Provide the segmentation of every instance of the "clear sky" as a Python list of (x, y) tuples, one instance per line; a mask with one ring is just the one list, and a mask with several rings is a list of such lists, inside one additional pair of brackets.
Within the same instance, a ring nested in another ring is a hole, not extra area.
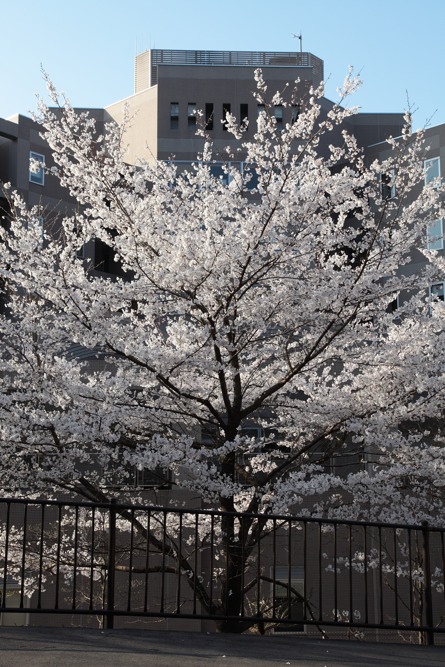
[(2, 67), (0, 93), (0, 117), (7, 117), (18, 112), (27, 114), (36, 108), (36, 94), (44, 95), (45, 91), (41, 76), (42, 65), (59, 89), (64, 91), (74, 106), (103, 107), (133, 93), (133, 66), (135, 54), (150, 48), (183, 49), (286, 51), (299, 49), (299, 41), (291, 35), (303, 32), (303, 49), (325, 60), (326, 95), (332, 99), (350, 64), (360, 72), (365, 84), (353, 100), (366, 112), (404, 110), (407, 106), (407, 95), (416, 112), (416, 126), (422, 126), (430, 117), (433, 125), (445, 122), (445, 88), (443, 84), (445, 59), (445, 0), (279, 0), (232, 0), (197, 2), (182, 0), (77, 0), (71, 3), (60, 0), (19, 0), (3, 3), (0, 14), (2, 29), (0, 48)]

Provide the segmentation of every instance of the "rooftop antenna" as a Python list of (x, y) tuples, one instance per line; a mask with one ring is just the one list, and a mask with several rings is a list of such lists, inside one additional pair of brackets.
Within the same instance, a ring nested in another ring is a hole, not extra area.
[(293, 33), (292, 34), (292, 38), (294, 38), (299, 39), (300, 43), (300, 54), (302, 54), (302, 33), (300, 28), (300, 31), (298, 35)]

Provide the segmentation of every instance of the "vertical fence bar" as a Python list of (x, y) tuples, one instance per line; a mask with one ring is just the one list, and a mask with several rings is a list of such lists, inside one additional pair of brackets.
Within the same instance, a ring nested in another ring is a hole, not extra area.
[(23, 608), (24, 606), (25, 576), (26, 564), (26, 551), (27, 529), (27, 525), (28, 521), (27, 517), (28, 513), (28, 503), (25, 503), (24, 509), (23, 522), (22, 552), (21, 565), (20, 591), (20, 607)]
[(214, 537), (215, 533), (214, 526), (214, 521), (215, 517), (213, 513), (211, 516), (211, 529), (210, 536), (211, 534), (210, 543), (210, 555), (209, 578), (209, 607), (211, 611), (213, 607), (213, 593), (214, 571), (213, 573), (214, 567)]
[(319, 543), (318, 566), (318, 571), (319, 593), (319, 622), (321, 622), (323, 617), (322, 616), (322, 567), (321, 563), (322, 553), (322, 524), (318, 522), (318, 533)]
[(144, 612), (148, 612), (148, 599), (149, 586), (149, 582), (150, 554), (150, 543), (151, 521), (151, 514), (149, 509), (147, 512), (146, 544), (145, 559), (145, 565), (144, 600)]
[(383, 609), (383, 562), (382, 539), (382, 527), (380, 526), (378, 527), (379, 545), (379, 592), (380, 598), (379, 602), (380, 614), (380, 625), (384, 626), (383, 625), (384, 610)]
[(77, 601), (77, 578), (78, 556), (78, 534), (79, 512), (79, 508), (80, 507), (76, 506), (75, 511), (75, 519), (74, 538), (73, 551), (74, 549), (73, 560), (73, 583), (72, 606), (73, 611), (76, 607)]
[(434, 645), (433, 615), (432, 602), (431, 575), (430, 550), (430, 530), (427, 522), (426, 521), (422, 523), (423, 552), (424, 576), (425, 613), (427, 629), (424, 634), (427, 645)]
[(108, 527), (109, 531), (108, 540), (108, 549), (107, 566), (108, 570), (107, 575), (107, 605), (106, 628), (110, 629), (114, 628), (115, 589), (116, 542), (116, 500), (112, 498), (109, 509), (109, 523)]
[(6, 607), (7, 592), (7, 588), (8, 566), (8, 549), (9, 543), (10, 521), (10, 507), (11, 503), (8, 501), (7, 505), (5, 535), (4, 562), (3, 573), (3, 585), (2, 602), (1, 606)]
[(182, 550), (183, 532), (183, 514), (181, 510), (179, 513), (179, 526), (177, 540), (177, 552), (176, 556), (177, 566), (178, 571), (177, 574), (177, 585), (176, 608), (176, 612), (174, 613), (180, 614), (181, 600), (181, 578), (182, 580), (181, 571)]
[(365, 602), (365, 623), (368, 624), (369, 622), (369, 600), (368, 577), (368, 549), (367, 530), (367, 526), (363, 526), (364, 536), (364, 580)]
[(303, 577), (303, 586), (304, 608), (304, 613), (303, 617), (305, 622), (307, 619), (307, 611), (308, 607), (307, 600), (307, 580), (308, 576), (307, 567), (307, 522), (306, 518), (303, 522)]
[(413, 577), (413, 570), (412, 565), (413, 561), (412, 552), (412, 532), (409, 528), (408, 537), (408, 548), (409, 570), (409, 587), (410, 609), (410, 624), (413, 629), (414, 625), (414, 599), (413, 584), (414, 586)]
[(398, 552), (397, 537), (397, 529), (393, 528), (393, 538), (394, 560), (394, 591), (395, 613), (395, 624), (398, 625), (399, 623), (399, 603), (398, 580), (398, 561), (397, 556)]
[(160, 613), (163, 614), (164, 613), (165, 591), (165, 572), (166, 560), (167, 538), (167, 511), (163, 509), (162, 538), (162, 550), (161, 581), (161, 594)]
[(130, 513), (131, 518), (130, 533), (130, 549), (128, 567), (128, 584), (127, 607), (127, 611), (130, 612), (131, 610), (132, 596), (133, 569), (133, 563), (134, 541), (134, 523), (135, 511), (133, 507)]
[(333, 523), (334, 531), (334, 601), (335, 615), (334, 619), (336, 623), (339, 619), (338, 618), (338, 613), (339, 609), (338, 604), (338, 578), (337, 555), (337, 523)]
[(241, 593), (242, 597), (241, 608), (241, 615), (243, 618), (246, 614), (245, 601), (245, 576), (246, 572), (245, 549), (245, 543), (246, 539), (245, 534), (245, 524), (244, 519), (240, 518), (239, 538), (241, 543)]
[(441, 552), (442, 568), (442, 584), (444, 595), (445, 598), (445, 559), (444, 538), (444, 534), (442, 530), (440, 533)]
[(260, 586), (261, 576), (261, 551), (260, 542), (261, 544), (259, 524), (258, 522), (257, 545), (257, 587), (256, 614), (259, 618), (262, 612), (261, 607), (261, 590)]
[(40, 539), (39, 564), (38, 583), (38, 593), (37, 608), (40, 609), (41, 607), (42, 590), (43, 576), (43, 560), (44, 534), (45, 512), (45, 504), (41, 502), (41, 516)]
[(352, 574), (353, 570), (352, 561), (352, 539), (353, 541), (352, 532), (352, 527), (353, 526), (349, 525), (349, 620), (351, 624), (354, 620), (353, 597), (353, 583)]
[(94, 608), (93, 600), (94, 602), (94, 580), (95, 558), (95, 548), (96, 510), (96, 506), (93, 506), (91, 513), (91, 545), (90, 564), (89, 568), (90, 570), (89, 577), (90, 581), (89, 588), (89, 609), (91, 612)]
[[(289, 586), (288, 591), (288, 616), (290, 620), (292, 617), (292, 599), (290, 593), (290, 586), (292, 582), (292, 525), (290, 517), (287, 522), (287, 532), (288, 536), (287, 551), (288, 551), (287, 558), (288, 582)], [(304, 571), (303, 576), (304, 578)]]
[(56, 564), (55, 593), (55, 610), (59, 609), (59, 600), (60, 578), (60, 557), (61, 553), (62, 531), (62, 505), (58, 505), (58, 523), (57, 536), (56, 559)]
[(273, 520), (272, 543), (273, 556), (272, 565), (272, 617), (276, 618), (277, 614), (276, 605), (276, 578), (277, 574), (276, 551), (277, 547), (276, 542), (276, 519)]
[(194, 591), (193, 600), (193, 614), (197, 614), (197, 594), (198, 570), (198, 557), (199, 531), (199, 514), (195, 512), (195, 523), (194, 546), (195, 551), (194, 554), (194, 580), (193, 593)]

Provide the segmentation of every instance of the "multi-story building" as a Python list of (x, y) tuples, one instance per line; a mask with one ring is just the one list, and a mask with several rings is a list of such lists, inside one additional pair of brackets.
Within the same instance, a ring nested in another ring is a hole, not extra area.
[[(128, 116), (128, 128), (125, 136), (128, 163), (135, 164), (141, 160), (173, 160), (185, 165), (196, 160), (203, 147), (204, 139), (195, 133), (200, 125), (213, 142), (215, 161), (211, 168), (216, 175), (223, 175), (222, 162), (227, 159), (226, 146), (235, 147), (236, 142), (224, 123), (227, 112), (233, 114), (244, 127), (246, 140), (253, 138), (258, 114), (263, 107), (255, 97), (255, 69), (261, 68), (270, 94), (282, 91), (290, 106), (276, 105), (272, 110), (279, 125), (295, 120), (311, 88), (319, 86), (323, 79), (323, 61), (311, 53), (224, 51), (181, 51), (152, 49), (137, 56), (135, 60), (135, 94), (102, 109), (89, 109), (99, 128), (108, 121), (122, 122)], [(51, 167), (51, 153), (36, 122), (22, 114), (0, 120), (0, 182), (8, 182), (21, 193), (29, 206), (38, 205), (42, 211), (42, 224), (47, 228), (57, 224), (57, 218), (72, 208), (73, 202), (55, 178), (45, 175), (45, 169), (39, 169), (39, 163), (46, 168)], [(400, 113), (357, 113), (345, 123), (362, 148), (382, 142), (389, 136), (400, 135), (403, 119)], [(119, 269), (102, 242), (97, 242), (84, 249), (96, 270), (113, 274)], [(332, 101), (322, 97), (321, 103), (323, 114), (333, 107)], [(243, 152), (237, 152), (236, 160), (242, 170), (244, 157)], [(1, 209), (6, 210), (8, 204), (3, 200)]]
[[(274, 111), (278, 126), (295, 120), (312, 86), (317, 88), (323, 79), (323, 61), (310, 53), (280, 52), (214, 51), (181, 51), (152, 49), (137, 56), (135, 62), (135, 91), (133, 95), (106, 108), (106, 115), (120, 123), (126, 114), (132, 119), (126, 136), (129, 163), (144, 159), (194, 161), (202, 148), (204, 139), (195, 135), (198, 125), (207, 132), (213, 143), (215, 154), (225, 155), (225, 148), (235, 143), (224, 122), (227, 113), (231, 113), (246, 128), (245, 139), (252, 139), (256, 129), (256, 118), (263, 105), (255, 98), (255, 69), (261, 69), (271, 95), (280, 90), (290, 106), (276, 105)], [(348, 120), (347, 126), (362, 147), (382, 141), (390, 135), (398, 136), (402, 125), (402, 114), (359, 114)], [(334, 104), (324, 97), (321, 102), (323, 111), (327, 112)], [(243, 160), (242, 152), (236, 159)]]

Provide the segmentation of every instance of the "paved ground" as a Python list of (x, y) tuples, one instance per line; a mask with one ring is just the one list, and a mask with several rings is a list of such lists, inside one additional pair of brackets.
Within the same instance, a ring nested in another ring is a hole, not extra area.
[(313, 639), (293, 637), (205, 634), (179, 632), (129, 631), (104, 631), (80, 629), (22, 628), (0, 628), (0, 667), (193, 667), (197, 665), (208, 665), (212, 667), (270, 667), (278, 665), (302, 667), (445, 667), (445, 647), (430, 647), (402, 644), (380, 644)]

